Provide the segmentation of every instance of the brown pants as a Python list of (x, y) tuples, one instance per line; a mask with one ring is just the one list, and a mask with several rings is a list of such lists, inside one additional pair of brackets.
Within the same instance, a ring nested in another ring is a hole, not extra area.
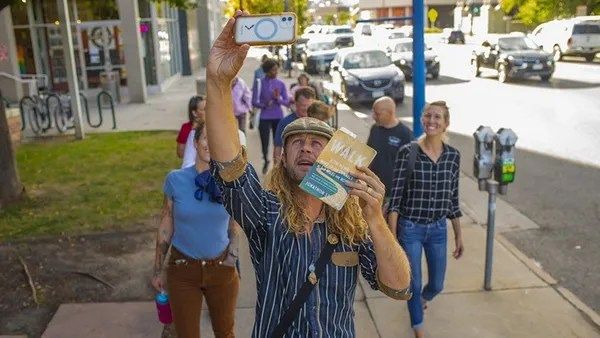
[(216, 338), (227, 338), (234, 337), (234, 317), (239, 285), (239, 280), (235, 267), (222, 264), (224, 257), (206, 261), (190, 259), (182, 254), (173, 247), (167, 271), (167, 281), (170, 301), (175, 327), (179, 338), (200, 338), (200, 316), (203, 297), (206, 299), (213, 330)]

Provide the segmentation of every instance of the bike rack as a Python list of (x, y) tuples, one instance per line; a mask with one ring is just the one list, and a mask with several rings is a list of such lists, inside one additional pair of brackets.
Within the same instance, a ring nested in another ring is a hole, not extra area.
[[(36, 105), (32, 106), (33, 112), (29, 112), (35, 116), (25, 116), (23, 101), (28, 100), (35, 104), (36, 100), (30, 96), (24, 96), (19, 103), (21, 122), (21, 131), (25, 130), (28, 117), (29, 119), (30, 128), (33, 120), (39, 124), (39, 133), (43, 134), (49, 130), (52, 126), (52, 113), (64, 115), (66, 113), (65, 109), (70, 109), (70, 100), (67, 107), (63, 106), (61, 98), (58, 94), (50, 93), (42, 102), (45, 107), (45, 113), (40, 111)], [(111, 94), (106, 91), (101, 91), (96, 98), (96, 102), (98, 106), (98, 111), (99, 119), (97, 123), (93, 123), (90, 114), (88, 99), (82, 92), (78, 94), (82, 103), (81, 105), (84, 111), (89, 126), (93, 128), (98, 128), (102, 126), (104, 120), (103, 113), (106, 109), (110, 109), (113, 122), (112, 129), (117, 129), (114, 100)], [(70, 125), (66, 125), (66, 129), (73, 129), (75, 124), (71, 123)], [(57, 110), (55, 111), (49, 111), (52, 103)], [(8, 108), (8, 102), (4, 97), (0, 97), (1, 100), (6, 102)], [(57, 130), (61, 133), (65, 132), (57, 126)], [(56, 125), (58, 116), (54, 116), (55, 123)]]
[(115, 113), (114, 102), (112, 95), (109, 92), (105, 91), (101, 91), (97, 96), (97, 102), (99, 115), (102, 122), (102, 112), (105, 107), (102, 104), (102, 97), (106, 97), (107, 98), (109, 103), (109, 107), (111, 111), (113, 121), (113, 125), (112, 130), (117, 129)]

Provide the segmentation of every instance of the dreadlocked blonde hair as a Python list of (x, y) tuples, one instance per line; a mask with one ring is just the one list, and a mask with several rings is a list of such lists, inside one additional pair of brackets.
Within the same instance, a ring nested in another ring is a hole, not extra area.
[[(297, 184), (290, 178), (281, 160), (269, 173), (265, 181), (266, 189), (274, 193), (279, 199), (282, 205), (283, 216), (288, 226), (289, 231), (293, 232), (297, 235), (306, 234), (306, 225), (311, 221), (304, 212), (305, 208), (301, 200), (297, 198), (299, 192), (301, 191)], [(350, 244), (356, 244), (367, 238), (368, 232), (368, 226), (362, 215), (357, 196), (350, 196), (340, 211), (338, 211), (328, 205), (324, 204), (326, 222), (329, 232), (338, 234), (345, 243)]]

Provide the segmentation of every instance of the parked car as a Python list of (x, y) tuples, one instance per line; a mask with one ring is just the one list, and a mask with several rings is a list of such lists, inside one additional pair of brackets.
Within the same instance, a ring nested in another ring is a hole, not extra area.
[(555, 20), (540, 25), (534, 29), (531, 35), (534, 41), (546, 51), (552, 53), (555, 61), (561, 60), (563, 56), (569, 55), (576, 56), (583, 56), (586, 60), (591, 62), (600, 51), (600, 16), (595, 17), (582, 17), (565, 20)]
[(484, 41), (479, 49), (473, 52), (471, 60), (471, 64), (474, 76), (479, 76), (482, 68), (495, 69), (498, 73), (498, 80), (501, 82), (506, 82), (513, 78), (522, 78), (534, 76), (540, 76), (542, 81), (548, 81), (551, 77), (555, 68), (555, 63), (551, 54), (542, 50), (534, 41), (527, 37), (513, 34), (514, 35), (502, 35), (495, 38), (490, 37)]
[(383, 96), (389, 96), (401, 103), (404, 99), (404, 87), (405, 81), (403, 73), (394, 65), (384, 51), (377, 49), (362, 48), (354, 47), (340, 50), (331, 64), (330, 73), (333, 85), (340, 89), (348, 102), (371, 102), (376, 99)]
[(295, 52), (294, 57), (294, 61), (300, 61), (302, 60), (302, 56), (304, 52), (306, 49), (306, 45), (309, 40), (308, 38), (299, 37), (294, 44), (295, 49), (294, 47)]
[(338, 47), (352, 47), (354, 44), (354, 37), (353, 39), (354, 32), (350, 26), (333, 26), (328, 30), (327, 34), (335, 36), (335, 45)]
[(410, 36), (406, 32), (396, 28), (392, 30), (386, 30), (378, 46), (380, 46), (389, 53), (391, 53), (397, 43), (404, 39), (408, 38)]
[(448, 43), (449, 44), (465, 44), (465, 37), (464, 33), (460, 30), (456, 30), (445, 28), (442, 32), (442, 41), (444, 41)]
[(302, 56), (302, 60), (304, 67), (304, 71), (311, 74), (315, 74), (321, 72), (327, 72), (331, 63), (338, 51), (338, 48), (335, 44), (336, 36), (325, 36), (312, 39), (307, 42), (305, 50)]
[[(399, 41), (395, 44), (391, 53), (390, 54), (392, 62), (401, 70), (407, 79), (412, 78), (413, 70), (413, 40), (410, 38), (406, 38)], [(440, 67), (440, 59), (433, 49), (426, 47), (425, 52), (426, 75), (431, 75), (432, 79), (437, 79), (439, 77)]]

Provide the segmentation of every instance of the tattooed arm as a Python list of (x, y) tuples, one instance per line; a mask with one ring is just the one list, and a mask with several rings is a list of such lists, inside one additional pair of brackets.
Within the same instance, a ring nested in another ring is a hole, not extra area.
[(170, 245), (174, 229), (173, 216), (173, 203), (171, 199), (165, 195), (161, 215), (160, 224), (157, 233), (156, 244), (155, 259), (152, 280), (153, 287), (159, 291), (164, 290), (164, 282), (162, 274), (162, 267)]

